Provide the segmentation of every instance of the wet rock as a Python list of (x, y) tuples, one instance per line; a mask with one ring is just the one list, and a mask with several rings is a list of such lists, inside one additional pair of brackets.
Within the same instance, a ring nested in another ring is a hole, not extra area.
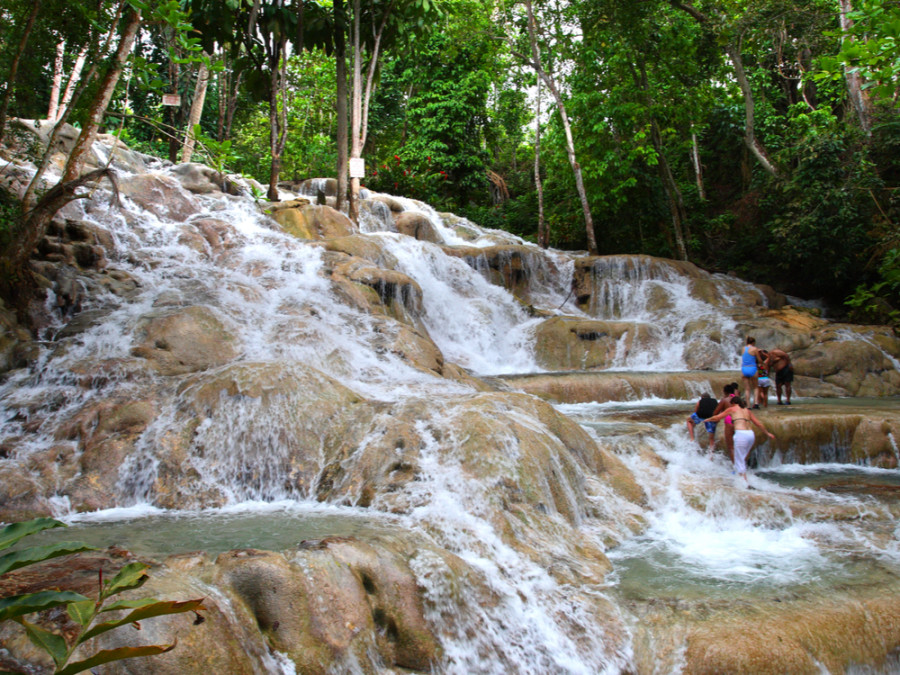
[(380, 307), (370, 309), (380, 312), (386, 312), (392, 316), (414, 321), (423, 315), (423, 303), (422, 290), (418, 283), (403, 273), (381, 268), (361, 259), (352, 258), (334, 267), (333, 277), (342, 278), (371, 289), (375, 292)]
[(549, 370), (582, 370), (607, 368), (625, 360), (631, 351), (652, 349), (661, 345), (663, 338), (651, 324), (592, 320), (569, 317), (554, 317), (539, 324), (535, 333), (535, 355), (540, 366)]
[(429, 219), (425, 215), (415, 212), (405, 211), (396, 216), (395, 221), (395, 225), (398, 232), (416, 239), (436, 243), (441, 243), (442, 239), (439, 233)]
[(237, 195), (241, 193), (240, 187), (233, 183), (230, 179), (211, 168), (202, 164), (194, 163), (184, 163), (176, 166), (172, 171), (184, 188), (193, 194), (206, 194), (223, 193)]
[(375, 201), (386, 205), (392, 213), (397, 214), (402, 213), (404, 209), (403, 205), (398, 201), (389, 195), (379, 194), (372, 194), (367, 201)]
[(367, 260), (379, 267), (387, 269), (394, 269), (398, 263), (395, 257), (385, 247), (380, 239), (358, 235), (353, 236), (343, 237), (328, 240), (323, 245), (326, 250), (345, 253), (351, 256)]
[[(844, 325), (833, 325), (816, 333), (814, 343), (807, 348), (791, 352), (792, 360), (796, 373), (821, 379), (845, 390), (851, 395), (862, 396), (882, 396), (900, 393), (900, 373), (896, 366), (900, 352), (900, 340), (892, 335), (889, 330), (855, 327)], [(876, 334), (880, 341), (875, 341)]]
[(120, 192), (135, 202), (138, 206), (160, 218), (178, 222), (184, 221), (201, 210), (201, 206), (190, 193), (186, 192), (175, 178), (158, 173), (150, 173), (125, 178), (119, 181)]
[(463, 259), (474, 269), (482, 273), (494, 284), (504, 287), (524, 303), (531, 303), (531, 289), (545, 287), (550, 283), (553, 276), (559, 272), (542, 253), (531, 247), (507, 244), (484, 247), (443, 247), (445, 254)]
[(283, 202), (273, 205), (270, 212), (272, 216), (286, 232), (300, 239), (315, 240), (325, 240), (348, 236), (356, 233), (356, 228), (347, 216), (326, 205), (309, 204), (306, 199), (299, 199), (288, 202)]
[(237, 363), (207, 374), (198, 374), (184, 380), (178, 391), (181, 404), (178, 416), (154, 444), (156, 473), (152, 486), (154, 502), (167, 508), (194, 508), (221, 504), (236, 488), (244, 499), (296, 498), (310, 494), (326, 457), (333, 453), (333, 444), (352, 443), (360, 439), (360, 419), (365, 420), (369, 409), (361, 397), (317, 370), (299, 363)]
[(203, 370), (229, 362), (238, 355), (239, 345), (236, 338), (226, 326), (209, 308), (202, 306), (194, 306), (181, 309), (165, 310), (145, 317), (139, 327), (138, 338), (141, 342), (132, 351), (133, 355), (149, 360), (155, 369), (162, 375), (174, 375)]

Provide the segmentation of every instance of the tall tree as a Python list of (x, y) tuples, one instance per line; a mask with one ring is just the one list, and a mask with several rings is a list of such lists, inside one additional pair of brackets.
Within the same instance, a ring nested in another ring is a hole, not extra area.
[[(540, 38), (543, 32), (537, 20), (531, 0), (524, 0), (526, 12), (525, 22), (530, 56), (519, 50), (514, 51), (524, 63), (531, 67), (547, 88), (555, 103), (564, 132), (566, 141), (566, 150), (569, 162), (575, 181), (583, 216), (588, 252), (595, 256), (598, 251), (592, 213), (584, 183), (582, 168), (577, 159), (572, 128), (562, 91), (553, 72), (545, 66), (541, 53), (542, 44)], [(551, 43), (556, 42), (559, 36), (551, 38)]]
[(97, 93), (89, 108), (87, 119), (67, 160), (63, 173), (62, 181), (71, 181), (80, 175), (88, 153), (90, 151), (100, 126), (134, 43), (142, 19), (140, 10), (130, 7), (126, 13), (118, 46), (111, 62), (101, 82)]
[(31, 7), (21, 33), (16, 50), (13, 55), (12, 62), (6, 77), (4, 94), (0, 104), (0, 143), (2, 143), (5, 134), (6, 120), (10, 104), (16, 84), (20, 64), (37, 17), (41, 7), (41, 0), (33, 0)]

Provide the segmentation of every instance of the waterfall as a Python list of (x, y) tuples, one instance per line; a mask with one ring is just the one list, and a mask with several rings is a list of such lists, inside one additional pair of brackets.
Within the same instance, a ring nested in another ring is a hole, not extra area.
[[(835, 488), (836, 462), (849, 462), (864, 411), (825, 401), (823, 414), (845, 419), (827, 428), (812, 413), (772, 412), (768, 418), (792, 444), (759, 443), (750, 491), (734, 476), (724, 454), (708, 457), (688, 441), (685, 422), (697, 394), (717, 389), (735, 367), (743, 329), (764, 323), (767, 298), (752, 284), (678, 263), (631, 255), (589, 259), (539, 247), (401, 197), (365, 200), (359, 231), (342, 243), (301, 241), (284, 233), (247, 197), (196, 195), (172, 188), (194, 210), (184, 218), (167, 217), (134, 195), (114, 210), (102, 192), (65, 208), (64, 215), (108, 234), (107, 268), (81, 274), (83, 305), (60, 312), (66, 298), (48, 293), (37, 358), (0, 382), (0, 479), (11, 500), (43, 489), (43, 505), (85, 529), (118, 519), (128, 522), (115, 536), (138, 530), (165, 554), (203, 546), (216, 553), (234, 548), (281, 547), (303, 569), (304, 554), (326, 556), (327, 539), (357, 538), (373, 549), (396, 545), (415, 580), (418, 602), (441, 653), (429, 667), (436, 673), (604, 673), (678, 671), (691, 662), (684, 635), (707, 624), (728, 625), (734, 605), (780, 611), (770, 596), (821, 603), (855, 585), (892, 590), (899, 567), (896, 505), (877, 495)], [(545, 373), (535, 336), (546, 323), (562, 318), (567, 348), (614, 335), (610, 372)], [(376, 628), (368, 652), (342, 652), (333, 665), (354, 673), (387, 669)], [(397, 207), (424, 215), (441, 241), (421, 241), (395, 231)], [(895, 471), (853, 466), (864, 485), (892, 490)], [(563, 393), (556, 407), (525, 391), (539, 377)], [(260, 657), (267, 672), (293, 672), (290, 656), (274, 649)], [(896, 417), (888, 401), (869, 433), (880, 434)], [(869, 342), (897, 369), (889, 348), (854, 332), (839, 335)], [(325, 181), (306, 183), (304, 195), (326, 190)], [(796, 468), (807, 452), (815, 463), (805, 473)], [(897, 457), (894, 426), (884, 441)]]

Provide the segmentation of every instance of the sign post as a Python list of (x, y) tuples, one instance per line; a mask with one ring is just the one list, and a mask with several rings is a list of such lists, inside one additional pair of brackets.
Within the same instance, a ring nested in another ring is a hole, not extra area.
[(162, 94), (162, 106), (173, 106), (175, 107), (180, 106), (181, 100), (180, 95), (176, 94)]
[(349, 168), (350, 178), (359, 178), (361, 179), (365, 177), (365, 166), (363, 158), (349, 158)]

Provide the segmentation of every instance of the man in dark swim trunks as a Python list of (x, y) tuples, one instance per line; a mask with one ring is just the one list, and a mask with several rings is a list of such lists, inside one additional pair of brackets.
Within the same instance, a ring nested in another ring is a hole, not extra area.
[(786, 404), (791, 406), (792, 385), (794, 374), (793, 368), (790, 357), (785, 351), (776, 348), (769, 350), (769, 355), (765, 362), (765, 366), (770, 372), (775, 371), (775, 378), (777, 401), (777, 405), (782, 405), (782, 388), (786, 394)]
[(708, 450), (709, 454), (713, 454), (715, 447), (715, 437), (716, 423), (705, 422), (705, 420), (713, 415), (718, 404), (717, 400), (711, 397), (708, 393), (704, 393), (696, 405), (694, 411), (688, 419), (687, 424), (691, 441), (695, 441), (694, 430), (694, 426), (703, 421), (708, 435)]

